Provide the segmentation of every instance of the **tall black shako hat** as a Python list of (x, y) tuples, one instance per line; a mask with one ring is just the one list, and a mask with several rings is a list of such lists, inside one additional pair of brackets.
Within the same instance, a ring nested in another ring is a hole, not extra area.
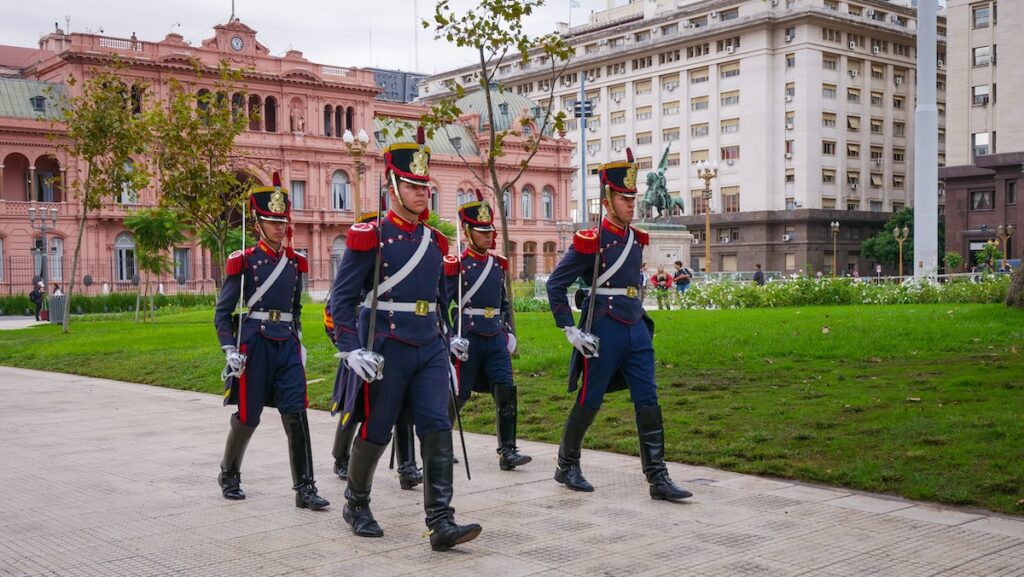
[(417, 127), (416, 141), (391, 144), (384, 152), (385, 169), (391, 184), (397, 189), (397, 181), (402, 181), (419, 186), (430, 186), (429, 171), (430, 150), (425, 145), (424, 131), (422, 127)]
[(626, 162), (615, 162), (603, 164), (599, 168), (600, 182), (603, 190), (607, 191), (610, 201), (610, 193), (614, 192), (628, 198), (636, 198), (637, 194), (636, 183), (637, 169), (631, 149), (626, 148)]
[(493, 219), (493, 211), (488, 203), (484, 200), (479, 188), (476, 191), (477, 200), (468, 202), (459, 207), (459, 218), (461, 222), (475, 230), (483, 232), (494, 232)]
[(250, 190), (249, 197), (249, 205), (253, 218), (267, 221), (284, 222), (289, 222), (290, 214), (290, 200), (287, 190), (282, 187), (279, 173), (275, 171), (273, 175), (273, 187), (257, 187)]

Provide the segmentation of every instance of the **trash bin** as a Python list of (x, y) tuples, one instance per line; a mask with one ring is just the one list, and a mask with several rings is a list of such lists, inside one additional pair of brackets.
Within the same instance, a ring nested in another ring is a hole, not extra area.
[(67, 296), (65, 295), (61, 295), (59, 296), (51, 296), (49, 300), (49, 319), (52, 324), (63, 324), (64, 318), (65, 304)]

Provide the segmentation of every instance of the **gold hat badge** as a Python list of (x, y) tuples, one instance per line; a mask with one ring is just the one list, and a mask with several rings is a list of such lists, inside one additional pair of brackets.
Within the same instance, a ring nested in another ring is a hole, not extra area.
[(635, 189), (636, 183), (637, 169), (635, 164), (631, 164), (627, 171), (625, 176), (623, 182), (626, 188), (631, 189)]
[(284, 193), (279, 190), (275, 190), (271, 195), (270, 199), (267, 206), (270, 211), (276, 213), (281, 213), (285, 212), (286, 208)]

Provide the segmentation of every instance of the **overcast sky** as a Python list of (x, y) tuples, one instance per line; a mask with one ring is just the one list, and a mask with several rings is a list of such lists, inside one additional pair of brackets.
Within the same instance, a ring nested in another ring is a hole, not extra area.
[[(434, 0), (261, 0), (235, 0), (235, 14), (242, 22), (256, 30), (258, 40), (277, 56), (291, 48), (302, 51), (307, 59), (320, 63), (342, 66), (375, 67), (414, 70), (430, 74), (474, 63), (474, 53), (459, 50), (441, 41), (435, 41), (431, 32), (418, 26), (418, 20), (432, 16)], [(70, 32), (101, 32), (108, 36), (127, 38), (134, 32), (142, 41), (160, 41), (173, 29), (196, 47), (213, 33), (212, 26), (227, 22), (231, 13), (232, 0), (174, 0), (166, 3), (135, 0), (32, 0), (15, 2), (3, 1), (3, 16), (0, 20), (0, 44), (35, 48), (41, 35), (54, 31), (54, 22), (66, 29), (65, 18), (70, 16)], [(548, 0), (526, 23), (529, 34), (536, 35), (554, 31), (556, 22), (571, 22), (575, 25), (585, 20), (591, 11), (606, 8), (608, 0), (576, 0), (580, 8), (570, 8), (570, 0)], [(476, 5), (472, 0), (452, 0), (456, 8)], [(414, 47), (419, 44), (418, 63)]]

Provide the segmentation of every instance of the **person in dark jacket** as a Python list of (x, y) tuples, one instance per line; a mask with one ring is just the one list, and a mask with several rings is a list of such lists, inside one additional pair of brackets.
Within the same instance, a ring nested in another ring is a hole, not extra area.
[(40, 322), (40, 314), (44, 297), (44, 285), (42, 281), (39, 281), (33, 288), (33, 289), (29, 294), (29, 300), (33, 303), (35, 310), (35, 320)]

